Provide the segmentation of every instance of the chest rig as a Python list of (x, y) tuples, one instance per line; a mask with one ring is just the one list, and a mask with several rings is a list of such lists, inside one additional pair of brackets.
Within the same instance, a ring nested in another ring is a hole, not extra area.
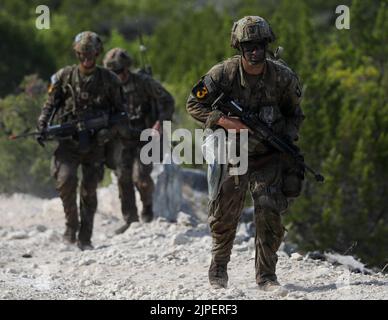
[(102, 70), (97, 67), (93, 74), (88, 77), (80, 77), (77, 66), (72, 66), (64, 69), (62, 76), (62, 82), (63, 102), (62, 107), (58, 110), (57, 123), (76, 123), (77, 129), (76, 134), (61, 140), (67, 140), (77, 146), (79, 153), (86, 153), (90, 151), (96, 143), (99, 143), (99, 135), (106, 129), (90, 129), (91, 121), (99, 120), (103, 118), (104, 122), (108, 119), (111, 108), (108, 97), (109, 93), (106, 88)]
[(73, 66), (69, 69), (65, 70), (65, 74), (63, 80), (62, 88), (64, 95), (64, 106), (61, 111), (60, 116), (61, 117), (60, 122), (82, 119), (106, 113), (108, 109), (107, 102), (105, 98), (107, 94), (105, 87), (101, 70), (98, 67), (90, 77), (80, 77), (77, 66)]
[[(252, 88), (247, 81), (242, 79), (243, 73), (240, 69), (240, 57), (236, 56), (224, 64), (220, 83), (224, 91), (238, 102), (244, 109), (257, 115), (269, 128), (273, 129), (275, 133), (281, 133), (284, 129), (285, 120), (280, 108), (281, 98), (282, 94), (281, 75), (277, 70), (275, 62), (271, 60), (267, 60), (267, 69), (265, 75), (258, 78), (256, 84)], [(240, 81), (245, 81), (246, 85), (241, 89)]]

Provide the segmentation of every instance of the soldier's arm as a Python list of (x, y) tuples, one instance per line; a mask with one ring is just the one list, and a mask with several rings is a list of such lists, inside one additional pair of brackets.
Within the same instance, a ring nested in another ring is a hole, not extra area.
[(167, 120), (171, 121), (175, 108), (175, 101), (171, 94), (157, 81), (155, 79), (148, 77), (147, 80), (146, 90), (149, 96), (149, 99), (153, 99), (156, 103), (158, 115), (158, 120), (161, 122)]
[[(211, 105), (214, 100), (214, 95), (210, 94), (207, 89), (203, 90), (199, 87), (204, 77), (210, 76), (213, 82), (217, 85), (220, 83), (222, 75), (223, 68), (223, 64), (218, 64), (211, 69), (194, 87), (195, 90), (192, 90), (189, 96), (186, 104), (186, 108), (189, 114), (195, 119), (201, 123), (208, 128), (215, 128), (218, 122), (223, 115), (221, 111), (211, 109)], [(198, 92), (195, 94), (192, 92), (194, 91)]]
[(40, 130), (44, 129), (47, 125), (51, 115), (55, 108), (62, 103), (64, 94), (62, 88), (62, 81), (63, 69), (61, 69), (51, 77), (51, 82), (48, 91), (48, 96), (42, 108), (41, 113), (38, 119), (38, 129)]
[(302, 91), (301, 86), (298, 79), (296, 75), (292, 75), (287, 83), (281, 105), (282, 112), (285, 117), (286, 121), (286, 134), (294, 141), (298, 140), (299, 136), (299, 131), (305, 117), (302, 110), (300, 105), (302, 100)]

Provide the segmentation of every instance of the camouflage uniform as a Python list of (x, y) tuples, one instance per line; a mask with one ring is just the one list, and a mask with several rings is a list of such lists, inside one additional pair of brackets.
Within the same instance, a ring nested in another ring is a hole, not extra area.
[[(278, 154), (259, 141), (249, 138), (249, 152), (248, 173), (238, 177), (238, 184), (233, 176), (228, 176), (224, 182), (216, 199), (209, 202), (209, 210), (208, 221), (210, 225), (213, 240), (212, 257), (212, 264), (208, 274), (216, 274), (220, 269), (227, 279), (226, 266), (229, 261), (238, 222), (243, 208), (246, 193), (248, 187), (254, 200), (256, 232), (255, 242), (256, 248), (255, 266), (257, 284), (263, 283), (268, 280), (276, 281), (275, 271), (277, 260), (276, 253), (283, 239), (284, 233), (284, 228), (281, 222), (281, 214), (285, 212), (288, 206), (288, 197), (294, 197), (300, 194), (303, 176), (292, 160)], [(293, 140), (297, 139), (298, 130), (303, 119), (303, 114), (300, 107), (301, 97), (301, 91), (298, 79), (294, 72), (281, 63), (269, 59), (265, 60), (264, 72), (259, 76), (256, 83), (245, 72), (242, 65), (242, 57), (238, 55), (214, 66), (207, 74), (219, 88), (246, 109), (253, 111), (277, 133), (282, 136), (289, 135)], [(187, 103), (187, 110), (191, 116), (213, 130), (219, 127), (216, 124), (221, 115), (219, 111), (214, 110), (210, 107), (215, 98), (209, 95), (199, 99), (191, 93)], [(258, 167), (254, 164), (265, 158), (270, 159)]]
[[(102, 129), (98, 132), (91, 134), (88, 146), (82, 148), (76, 136), (60, 141), (52, 159), (51, 175), (56, 179), (56, 188), (62, 200), (66, 219), (66, 227), (65, 238), (71, 242), (75, 241), (76, 232), (79, 228), (78, 241), (82, 245), (90, 245), (93, 227), (93, 222), (97, 204), (96, 190), (98, 183), (102, 178), (104, 160), (104, 144), (106, 140), (106, 130)], [(60, 124), (74, 120), (78, 118), (108, 114), (123, 110), (123, 99), (119, 80), (116, 75), (104, 68), (96, 66), (93, 72), (87, 76), (80, 73), (78, 64), (62, 68), (52, 76), (48, 99), (44, 105), (38, 121), (38, 126), (41, 130), (47, 125), (51, 114), (57, 109), (55, 117)], [(77, 188), (78, 184), (77, 171), (81, 164), (82, 178), (80, 192), (80, 214), (81, 222), (79, 227), (79, 222), (77, 206)]]
[[(107, 53), (104, 59), (104, 65), (111, 70), (120, 69), (124, 67), (128, 69), (128, 78), (126, 82), (122, 84), (130, 126), (135, 129), (142, 130), (150, 128), (158, 121), (161, 123), (166, 120), (171, 120), (174, 109), (174, 99), (163, 87), (160, 83), (149, 76), (141, 72), (137, 73), (130, 72), (129, 68), (132, 62), (125, 50), (118, 48), (114, 48)], [(144, 221), (149, 222), (152, 218), (153, 214), (152, 209), (152, 197), (154, 189), (154, 184), (150, 175), (153, 167), (152, 164), (143, 164), (140, 160), (140, 150), (144, 143), (139, 141), (139, 136), (134, 135), (133, 138), (116, 140), (108, 144), (107, 149), (108, 167), (115, 168), (115, 172), (118, 178), (119, 194), (121, 201), (122, 214), (127, 226), (134, 221), (138, 221), (137, 207), (135, 199), (134, 184), (138, 190), (143, 204), (143, 210), (141, 214)], [(116, 159), (111, 158), (116, 154)], [(125, 226), (121, 231), (125, 231)], [(119, 228), (117, 233), (121, 233)]]

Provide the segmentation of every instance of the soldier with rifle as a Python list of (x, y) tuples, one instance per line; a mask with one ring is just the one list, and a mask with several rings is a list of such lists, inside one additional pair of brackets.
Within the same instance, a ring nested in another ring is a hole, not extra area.
[[(280, 286), (276, 275), (277, 251), (283, 239), (285, 231), (281, 217), (289, 206), (289, 200), (300, 196), (306, 167), (309, 171), (314, 171), (305, 165), (303, 159), (294, 143), (298, 138), (298, 133), (304, 116), (300, 106), (302, 93), (297, 75), (284, 63), (269, 57), (268, 45), (276, 39), (269, 23), (259, 16), (247, 16), (234, 23), (231, 34), (231, 46), (239, 51), (239, 54), (216, 65), (195, 85), (187, 101), (187, 110), (192, 117), (202, 123), (206, 128), (215, 129), (219, 128), (240, 130), (249, 128), (248, 151), (248, 172), (238, 176), (226, 175), (220, 182), (220, 186), (214, 189), (219, 190), (209, 202), (208, 220), (213, 240), (212, 258), (208, 274), (210, 284), (216, 288), (226, 288), (228, 281), (227, 265), (229, 261), (238, 223), (243, 207), (246, 193), (249, 187), (254, 203), (256, 234), (255, 239), (256, 253), (255, 258), (256, 280), (259, 288), (268, 291), (277, 290)], [(323, 177), (315, 173), (317, 181), (322, 181)]]
[[(56, 187), (62, 201), (66, 220), (66, 229), (64, 233), (64, 239), (71, 243), (77, 242), (80, 249), (85, 250), (93, 248), (91, 241), (94, 217), (97, 206), (97, 198), (96, 191), (98, 183), (102, 178), (104, 161), (104, 146), (111, 136), (117, 134), (124, 135), (128, 134), (122, 122), (127, 123), (126, 116), (123, 106), (123, 100), (120, 81), (116, 75), (108, 70), (96, 65), (96, 59), (103, 49), (103, 43), (95, 32), (84, 31), (76, 36), (73, 45), (76, 56), (79, 61), (78, 65), (68, 66), (61, 69), (52, 76), (47, 100), (38, 119), (38, 142), (42, 143), (48, 138), (56, 138), (59, 142), (52, 159), (51, 173), (56, 181)], [(80, 201), (78, 214), (77, 197), (78, 180), (77, 173), (79, 165), (82, 171), (82, 179), (80, 187)], [(52, 125), (53, 121), (57, 121), (57, 125)]]

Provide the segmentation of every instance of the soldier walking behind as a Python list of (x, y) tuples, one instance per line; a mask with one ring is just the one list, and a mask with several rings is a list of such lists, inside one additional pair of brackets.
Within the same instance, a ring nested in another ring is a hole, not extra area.
[[(103, 62), (105, 67), (117, 74), (121, 80), (124, 94), (125, 105), (129, 118), (129, 125), (134, 129), (140, 131), (149, 128), (155, 129), (161, 133), (163, 121), (169, 120), (171, 121), (174, 110), (174, 100), (170, 93), (157, 81), (147, 74), (139, 72), (137, 73), (129, 71), (132, 64), (132, 59), (124, 49), (118, 48), (114, 48), (107, 52)], [(154, 165), (142, 163), (140, 159), (140, 151), (143, 144), (139, 139), (139, 135), (134, 135), (128, 139), (115, 139), (108, 143), (106, 150), (107, 164), (110, 168), (115, 170), (118, 180), (119, 195), (121, 202), (122, 214), (125, 222), (123, 226), (116, 230), (116, 234), (120, 234), (126, 231), (129, 227), (131, 223), (139, 220), (138, 216), (134, 190), (134, 184), (139, 191), (143, 207), (140, 216), (144, 222), (150, 222), (153, 218), (152, 197), (154, 189), (154, 184), (150, 175)]]

